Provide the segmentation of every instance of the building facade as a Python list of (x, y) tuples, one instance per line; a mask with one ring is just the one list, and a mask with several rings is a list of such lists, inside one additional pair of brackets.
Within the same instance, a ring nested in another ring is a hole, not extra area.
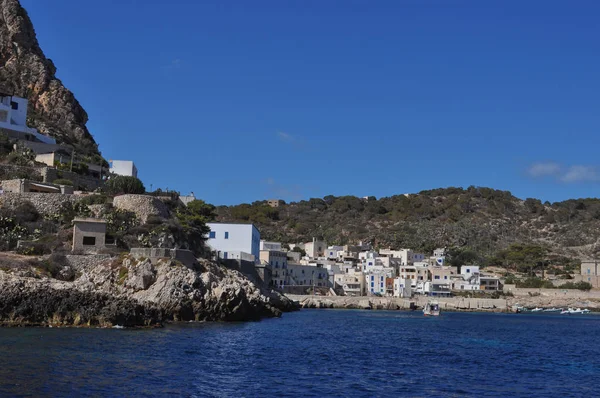
[(269, 265), (271, 270), (271, 276), (272, 286), (282, 288), (288, 284), (287, 264), (288, 262), (287, 257), (287, 253), (282, 251), (268, 250), (260, 250), (260, 263), (264, 265)]
[(110, 166), (110, 172), (121, 176), (125, 176), (138, 177), (138, 170), (133, 161), (121, 160), (112, 160), (109, 162)]
[(39, 133), (36, 129), (27, 127), (28, 100), (23, 98), (6, 94), (0, 93), (0, 130), (6, 134), (11, 138), (28, 141), (40, 142), (46, 144), (56, 144), (56, 140), (48, 136)]
[(212, 250), (216, 251), (219, 258), (226, 259), (231, 258), (230, 253), (235, 252), (243, 252), (254, 256), (255, 261), (259, 261), (260, 251), (260, 231), (252, 224), (220, 223), (206, 223), (210, 230), (207, 239), (207, 244)]

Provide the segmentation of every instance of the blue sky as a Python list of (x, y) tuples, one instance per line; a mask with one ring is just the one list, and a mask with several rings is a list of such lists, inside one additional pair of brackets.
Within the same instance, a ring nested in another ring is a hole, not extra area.
[(292, 201), (328, 195), (386, 196), (440, 187), (477, 185), (512, 191), (516, 196), (555, 201), (569, 198), (598, 196), (600, 184), (599, 158), (600, 130), (600, 1), (527, 1), (265, 1), (105, 0), (101, 2), (20, 0), (32, 19), (43, 51), (56, 63), (59, 78), (72, 90), (89, 114), (88, 126), (106, 159), (133, 159), (147, 188), (166, 188), (189, 192), (213, 204), (234, 204), (277, 197)]

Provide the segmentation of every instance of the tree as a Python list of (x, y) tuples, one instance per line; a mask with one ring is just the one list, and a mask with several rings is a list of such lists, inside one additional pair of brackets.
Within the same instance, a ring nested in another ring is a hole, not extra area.
[(113, 176), (106, 182), (105, 187), (108, 193), (115, 195), (118, 194), (144, 194), (146, 191), (142, 181), (135, 177), (129, 176)]
[(306, 256), (306, 251), (303, 249), (297, 246), (295, 246), (292, 250), (293, 252), (297, 252), (301, 254), (302, 257)]
[(176, 216), (183, 229), (184, 239), (188, 244), (189, 248), (197, 254), (199, 254), (203, 251), (205, 242), (211, 229), (205, 224), (214, 220), (216, 216), (215, 210), (215, 206), (208, 204), (202, 200), (192, 200), (186, 207), (182, 207), (177, 210)]

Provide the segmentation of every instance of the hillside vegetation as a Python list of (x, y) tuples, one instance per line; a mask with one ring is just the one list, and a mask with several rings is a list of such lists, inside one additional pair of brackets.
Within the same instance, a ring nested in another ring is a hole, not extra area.
[(309, 200), (284, 204), (277, 208), (269, 207), (265, 201), (233, 206), (217, 207), (218, 221), (254, 222), (260, 229), (262, 238), (287, 243), (309, 241), (312, 237), (323, 238), (330, 244), (347, 244), (361, 240), (370, 242), (379, 248), (411, 248), (429, 252), (436, 247), (453, 247), (474, 252), (479, 256), (494, 258), (515, 243), (531, 244), (558, 255), (585, 257), (596, 255), (600, 250), (598, 239), (600, 228), (600, 200), (595, 198), (571, 200), (555, 203), (544, 203), (536, 199), (521, 200), (507, 191), (472, 186), (467, 189), (453, 187), (423, 191), (413, 195), (399, 195), (377, 199), (373, 196), (366, 200), (352, 196), (313, 198)]

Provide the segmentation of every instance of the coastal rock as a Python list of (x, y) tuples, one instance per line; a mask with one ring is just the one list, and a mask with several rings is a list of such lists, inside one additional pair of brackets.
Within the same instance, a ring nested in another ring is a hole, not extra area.
[(121, 326), (150, 326), (169, 321), (242, 321), (281, 316), (282, 311), (290, 311), (299, 308), (292, 301), (275, 292), (253, 283), (237, 271), (227, 269), (207, 260), (199, 260), (198, 266), (192, 269), (170, 259), (161, 259), (154, 262), (147, 259), (137, 260), (126, 257), (111, 258), (106, 256), (70, 256), (62, 271), (70, 275), (60, 275), (59, 279), (76, 279), (71, 282), (47, 277), (42, 270), (31, 266), (24, 257), (23, 267), (0, 272), (0, 323), (8, 325)]
[(132, 288), (134, 291), (145, 290), (149, 288), (156, 280), (156, 272), (152, 263), (148, 260), (143, 261), (137, 264), (133, 265), (131, 260), (127, 260), (129, 266), (127, 267), (128, 271), (128, 277), (126, 283), (125, 282), (126, 287)]

